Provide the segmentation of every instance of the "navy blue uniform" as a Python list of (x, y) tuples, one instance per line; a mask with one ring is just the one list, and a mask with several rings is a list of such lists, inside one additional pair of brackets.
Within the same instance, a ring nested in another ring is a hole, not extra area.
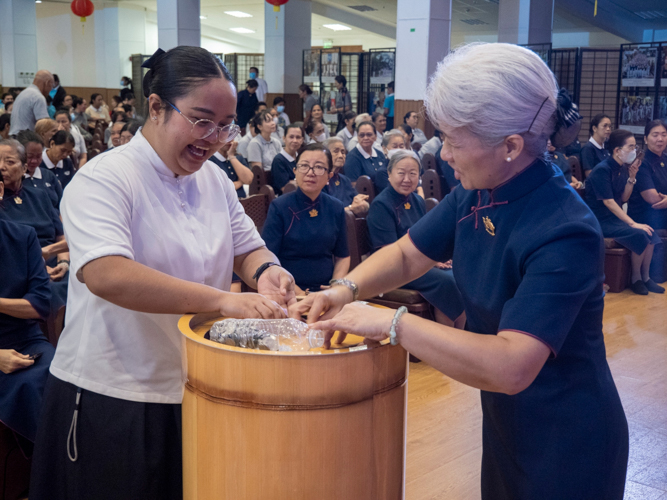
[(552, 154), (550, 156), (551, 162), (557, 166), (563, 174), (568, 182), (568, 183), (572, 183), (572, 174), (571, 167), (568, 161), (563, 153), (557, 150)]
[(511, 330), (532, 336), (547, 345), (552, 353), (531, 385), (517, 395), (481, 391), (483, 421), (482, 498), (495, 500), (538, 499), (542, 500), (587, 499), (621, 500), (623, 496), (628, 456), (628, 428), (622, 405), (607, 363), (602, 329), (604, 245), (598, 222), (583, 201), (552, 166), (537, 159), (533, 164), (507, 182), (492, 190), (468, 191), (457, 188), (410, 229), (410, 237), (419, 250), (434, 261), (445, 261), (453, 257), (455, 278), (464, 301), (467, 318), (466, 329), (474, 333), (494, 335), (503, 330)]
[(460, 184), (460, 180), (456, 179), (454, 171), (447, 161), (442, 160), (441, 155), (442, 146), (440, 147), (435, 154), (436, 166), (436, 170), (441, 181), (442, 192), (443, 196), (449, 193), (454, 188)]
[[(363, 175), (369, 176), (375, 185), (376, 179), (376, 174), (383, 166), (386, 171), (387, 159), (381, 151), (374, 149), (376, 156), (370, 156), (366, 159), (356, 146), (347, 155), (344, 167), (344, 172), (351, 182), (356, 182), (359, 177)], [(376, 184), (376, 193), (381, 192)]]
[(324, 188), (322, 192), (327, 194), (341, 201), (345, 207), (346, 207), (352, 204), (354, 198), (358, 193), (347, 176), (340, 173), (334, 173), (329, 182)]
[(610, 153), (605, 149), (599, 149), (589, 141), (581, 149), (580, 153), (581, 159), (581, 166), (584, 173), (589, 170), (591, 170), (600, 163), (610, 157)]
[(276, 195), (282, 195), (282, 188), (290, 181), (295, 179), (294, 169), (296, 168), (296, 159), (293, 161), (289, 161), (284, 155), (279, 153), (273, 159), (271, 167), (272, 186)]
[(631, 227), (611, 212), (604, 204), (602, 200), (614, 199), (621, 208), (624, 202), (622, 198), (629, 175), (627, 167), (618, 163), (615, 159), (609, 158), (596, 166), (587, 178), (585, 196), (586, 202), (599, 221), (604, 237), (610, 238), (637, 254), (642, 254), (648, 245), (660, 243), (660, 239), (655, 232), (651, 237), (644, 230)]
[(54, 207), (58, 212), (63, 190), (60, 182), (52, 171), (47, 168), (40, 168), (41, 178), (31, 177), (25, 177), (23, 182), (37, 188), (46, 190)]
[(45, 170), (49, 170), (54, 173), (56, 177), (60, 182), (63, 190), (70, 181), (76, 172), (72, 162), (69, 158), (65, 158), (62, 162), (63, 162), (63, 168), (57, 168), (49, 169), (46, 165), (44, 161), (40, 164), (40, 169)]
[(243, 130), (245, 130), (247, 124), (254, 115), (258, 103), (258, 99), (255, 93), (251, 94), (247, 89), (238, 92), (237, 99), (237, 104), (236, 111), (237, 115), (236, 120), (237, 125)]
[[(30, 367), (7, 374), (0, 372), (0, 421), (19, 434), (32, 442), (35, 438), (38, 419), (42, 404), (42, 396), (54, 350), (41, 331), (35, 319), (22, 319), (0, 313), (0, 349), (13, 349), (23, 354), (44, 353)], [(50, 296), (49, 277), (45, 270), (40, 247), (35, 231), (28, 226), (0, 220), (0, 297), (10, 299), (26, 299), (42, 318), (46, 318), (49, 313)]]
[[(374, 248), (377, 249), (395, 242), (406, 234), (410, 228), (426, 214), (425, 203), (423, 199), (413, 192), (408, 196), (401, 195), (390, 185), (376, 197), (370, 207), (367, 219), (369, 235)], [(434, 267), (421, 277), (406, 284), (402, 288), (418, 291), (431, 304), (452, 320), (456, 320), (461, 314), (464, 308), (461, 296), (456, 285), (452, 271)]]
[(342, 258), (349, 257), (344, 204), (323, 192), (314, 202), (299, 189), (297, 190), (275, 199), (270, 206), (263, 229), (262, 236), (267, 246), (279, 259), (282, 266), (292, 273), (298, 286), (302, 289), (319, 290), (322, 285), (328, 285), (333, 275), (335, 257)]
[(636, 178), (637, 180), (630, 198), (628, 202), (628, 215), (636, 222), (650, 225), (654, 230), (663, 229), (667, 229), (667, 210), (663, 209), (659, 210), (654, 209), (641, 197), (641, 192), (653, 189), (662, 194), (667, 194), (667, 152), (659, 156), (647, 149), (644, 160), (640, 166)]
[[(229, 160), (223, 161), (213, 155), (209, 160), (219, 166), (226, 174), (232, 182), (237, 182), (239, 179), (237, 174), (233, 166)], [(235, 190), (239, 198), (246, 198), (246, 193), (242, 186)], [(246, 160), (240, 155), (236, 155), (236, 159), (240, 162), (246, 167), (248, 166)]]

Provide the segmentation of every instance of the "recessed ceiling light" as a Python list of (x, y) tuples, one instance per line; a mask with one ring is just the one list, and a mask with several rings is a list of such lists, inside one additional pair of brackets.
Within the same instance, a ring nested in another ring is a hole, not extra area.
[(201, 15), (199, 16), (201, 20), (203, 20), (207, 19), (207, 16)]
[(236, 32), (236, 33), (247, 34), (255, 33), (255, 31), (246, 28), (240, 27), (238, 28), (230, 28), (230, 30)]
[(350, 27), (339, 24), (326, 24), (328, 25), (323, 25), (323, 27), (336, 31), (352, 30), (351, 29)]
[(42, 2), (42, 0), (35, 0), (36, 5), (37, 4), (41, 4)]
[(225, 11), (224, 13), (231, 16), (239, 18), (244, 18), (253, 17), (252, 15), (244, 12), (238, 11)]

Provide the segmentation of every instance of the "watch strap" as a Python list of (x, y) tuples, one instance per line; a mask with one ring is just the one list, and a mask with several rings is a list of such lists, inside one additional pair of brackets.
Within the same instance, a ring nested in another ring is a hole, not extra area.
[(255, 273), (252, 278), (253, 280), (258, 281), (263, 272), (267, 270), (267, 269), (272, 266), (276, 266), (280, 265), (274, 262), (267, 262), (258, 267)]

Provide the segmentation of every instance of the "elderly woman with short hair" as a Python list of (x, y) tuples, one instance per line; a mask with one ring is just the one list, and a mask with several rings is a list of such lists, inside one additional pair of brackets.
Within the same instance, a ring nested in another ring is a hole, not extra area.
[[(547, 140), (561, 123), (557, 120), (558, 87), (553, 73), (533, 51), (511, 44), (469, 44), (449, 54), (441, 63), (427, 91), (426, 107), (432, 121), (443, 133), (442, 158), (451, 165), (462, 184), (409, 229), (409, 234), (378, 251), (329, 289), (312, 295), (289, 310), (296, 317), (307, 311), (312, 328), (346, 331), (379, 340), (387, 338), (453, 379), (481, 390), (483, 418), (482, 499), (508, 499), (623, 498), (628, 456), (628, 425), (606, 358), (602, 329), (604, 240), (595, 216), (562, 176), (543, 160)], [(399, 311), (372, 308), (352, 301), (376, 296), (422, 276), (437, 263), (453, 258), (456, 283), (462, 295), (467, 319), (465, 332)]]

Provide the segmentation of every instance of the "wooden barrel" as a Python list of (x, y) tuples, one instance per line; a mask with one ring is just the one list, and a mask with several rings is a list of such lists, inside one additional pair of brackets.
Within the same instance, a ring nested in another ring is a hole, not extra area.
[(363, 344), (361, 337), (348, 336), (343, 345), (333, 344), (331, 349), (297, 353), (251, 350), (220, 344), (203, 338), (212, 323), (220, 318), (202, 314), (183, 316), (178, 325), (185, 338), (187, 354), (187, 380), (182, 408), (183, 430), (184, 500), (298, 500), (391, 500), (404, 498), (407, 391), (407, 353), (401, 346), (391, 346), (388, 342)]

